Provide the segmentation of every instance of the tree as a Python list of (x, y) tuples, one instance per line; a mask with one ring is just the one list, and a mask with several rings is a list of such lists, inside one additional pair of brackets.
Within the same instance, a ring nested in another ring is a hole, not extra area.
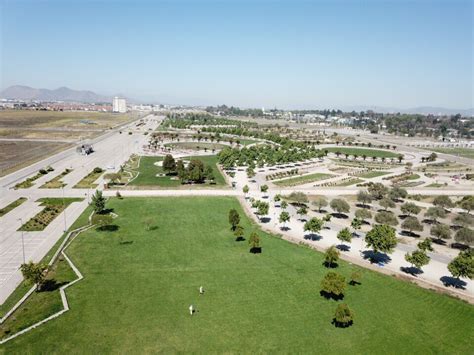
[(115, 184), (121, 180), (121, 174), (119, 173), (109, 173), (104, 175), (104, 179), (109, 180), (110, 184)]
[(284, 211), (288, 206), (288, 203), (286, 201), (282, 201), (281, 203), (281, 207)]
[(279, 216), (279, 223), (284, 223), (282, 224), (286, 225), (286, 223), (290, 221), (290, 216), (288, 212), (286, 211), (282, 211)]
[(164, 171), (168, 174), (174, 172), (176, 169), (176, 163), (172, 155), (171, 154), (167, 154), (164, 159), (162, 165)]
[(105, 210), (105, 206), (106, 200), (103, 196), (102, 193), (102, 191), (98, 190), (96, 190), (95, 194), (92, 196), (91, 201), (92, 207), (93, 205), (94, 212), (99, 214), (104, 212), (103, 211)]
[(405, 202), (401, 207), (401, 212), (409, 216), (413, 215), (411, 214), (415, 215), (419, 214), (421, 210), (420, 206), (419, 208), (415, 203), (409, 202)]
[(421, 270), (422, 266), (426, 265), (430, 262), (430, 257), (427, 255), (425, 251), (417, 249), (411, 253), (412, 254), (408, 253), (405, 255), (405, 260), (411, 264), (411, 265), (416, 267), (417, 269)]
[(431, 239), (428, 238), (422, 241), (417, 244), (418, 249), (422, 250), (426, 252), (427, 251), (433, 251), (432, 243)]
[(197, 159), (191, 159), (189, 163), (187, 169), (187, 178), (193, 182), (198, 183), (203, 183), (206, 177), (205, 174), (205, 169), (204, 164), (201, 160)]
[(261, 201), (260, 202), (257, 208), (257, 215), (261, 216), (259, 217), (261, 218), (266, 215), (268, 214), (269, 209), (269, 205), (267, 202)]
[(210, 181), (214, 181), (215, 177), (214, 176), (214, 171), (211, 165), (206, 165), (204, 171), (204, 175), (206, 180)]
[(470, 250), (462, 251), (448, 264), (448, 269), (453, 276), (459, 279), (461, 277), (468, 278), (472, 280), (474, 277), (474, 255), (471, 249)]
[(344, 228), (339, 231), (337, 235), (337, 238), (343, 243), (345, 242), (350, 243), (352, 239), (352, 235), (348, 228)]
[(304, 232), (309, 231), (312, 233), (318, 233), (322, 228), (324, 223), (321, 219), (314, 217), (304, 223)]
[(250, 250), (252, 253), (258, 253), (261, 249), (261, 242), (259, 237), (257, 233), (256, 232), (252, 232), (249, 238), (249, 242)]
[(442, 195), (438, 195), (433, 201), (433, 205), (443, 208), (443, 209), (452, 208), (454, 207), (454, 203), (453, 202), (449, 197), (450, 196)]
[(408, 195), (407, 191), (405, 189), (398, 187), (394, 187), (390, 190), (389, 194), (389, 198), (394, 201), (398, 201), (399, 199), (403, 199), (407, 197)]
[(381, 207), (383, 207), (385, 211), (388, 211), (389, 208), (395, 208), (396, 206), (393, 200), (388, 198), (383, 198), (379, 203)]
[(410, 216), (405, 219), (401, 225), (402, 229), (410, 231), (411, 233), (414, 231), (419, 231), (419, 232), (423, 231), (423, 225), (419, 222), (417, 218), (415, 217)]
[(187, 173), (186, 169), (182, 160), (178, 160), (176, 164), (176, 171), (179, 179), (183, 181), (187, 178)]
[(293, 192), (286, 198), (291, 201), (300, 205), (308, 203), (308, 198), (306, 194), (302, 192)]
[(300, 219), (301, 219), (307, 214), (307, 210), (306, 205), (305, 207), (304, 205), (299, 208), (298, 207), (297, 214), (300, 215)]
[(249, 189), (248, 185), (245, 185), (242, 190), (243, 190), (243, 192), (245, 195), (246, 197), (249, 191)]
[(345, 281), (345, 277), (335, 272), (330, 271), (326, 274), (321, 283), (321, 291), (329, 296), (336, 297), (340, 297), (344, 293), (346, 285)]
[(235, 238), (236, 236), (236, 241), (238, 241), (243, 240), (244, 230), (244, 228), (242, 226), (238, 225), (235, 227), (234, 234)]
[(445, 208), (437, 207), (429, 207), (426, 213), (425, 212), (425, 216), (429, 218), (435, 223), (437, 223), (437, 219), (440, 218), (444, 218), (446, 217), (446, 213), (444, 209)]
[(336, 265), (339, 258), (339, 252), (337, 248), (333, 245), (327, 249), (324, 256), (325, 260), (325, 265), (329, 267), (332, 267)]
[(331, 201), (330, 206), (332, 209), (339, 213), (347, 213), (350, 211), (350, 207), (348, 203), (345, 200), (336, 198)]
[(260, 188), (260, 191), (265, 194), (268, 190), (268, 185), (264, 184), (266, 185), (262, 185)]
[(474, 216), (473, 218), (470, 214), (464, 213), (459, 213), (461, 214), (457, 214), (453, 221), (455, 225), (463, 227), (467, 227), (473, 225), (474, 223)]
[(322, 197), (318, 197), (311, 203), (318, 208), (318, 212), (320, 213), (322, 212), (322, 208), (326, 207), (328, 204), (328, 203), (327, 199), (321, 196)]
[(240, 222), (240, 216), (238, 212), (234, 209), (231, 209), (229, 212), (228, 219), (229, 223), (231, 226), (232, 231), (236, 231), (235, 230), (237, 226)]
[(362, 225), (362, 220), (358, 219), (359, 218), (354, 218), (351, 222), (351, 226), (354, 230), (358, 230), (361, 229)]
[(366, 206), (371, 202), (372, 202), (372, 195), (367, 192), (363, 190), (360, 190), (357, 195), (357, 201)]
[(433, 226), (430, 230), (430, 234), (436, 238), (437, 240), (446, 239), (450, 239), (451, 237), (451, 229), (446, 225), (442, 224), (438, 224)]
[(454, 238), (457, 242), (465, 244), (471, 246), (474, 244), (474, 231), (468, 228), (464, 227), (457, 231), (454, 237)]
[(355, 271), (351, 273), (351, 279), (349, 283), (352, 285), (359, 284), (362, 277), (362, 273), (359, 271)]
[(338, 304), (335, 311), (334, 319), (333, 321), (337, 328), (338, 327), (347, 327), (353, 324), (354, 316), (354, 312), (349, 308), (347, 304)]
[(274, 200), (275, 204), (280, 201), (281, 201), (281, 196), (278, 194), (277, 193), (274, 197)]
[(30, 283), (36, 284), (36, 291), (40, 291), (45, 279), (45, 276), (47, 268), (46, 264), (39, 263), (35, 263), (32, 261), (28, 261), (30, 262), (21, 264), (20, 269), (25, 280)]
[(397, 244), (397, 239), (395, 233), (395, 229), (387, 225), (381, 224), (383, 225), (375, 225), (366, 235), (365, 239), (367, 246), (373, 249), (374, 253), (381, 252), (387, 253), (391, 253)]
[(464, 196), (458, 204), (463, 209), (469, 214), (471, 210), (474, 210), (474, 195), (469, 195), (471, 196)]
[(378, 212), (375, 216), (375, 221), (380, 224), (384, 224), (394, 226), (398, 225), (398, 220), (396, 216), (393, 213), (385, 211), (380, 211), (382, 212)]
[(256, 175), (254, 170), (253, 168), (249, 166), (246, 171), (247, 175), (248, 178), (250, 179), (254, 177)]
[(368, 219), (372, 218), (372, 214), (369, 210), (365, 209), (357, 209), (355, 212), (355, 216), (356, 218), (361, 220), (364, 221)]
[(387, 195), (388, 191), (388, 188), (384, 185), (381, 183), (374, 183), (368, 186), (368, 192), (372, 197), (374, 199), (379, 200), (383, 198)]

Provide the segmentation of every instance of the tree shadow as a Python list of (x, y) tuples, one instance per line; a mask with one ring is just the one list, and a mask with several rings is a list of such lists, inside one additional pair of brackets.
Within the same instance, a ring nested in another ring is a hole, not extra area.
[(336, 328), (347, 328), (353, 325), (353, 321), (352, 320), (346, 323), (342, 323), (335, 320), (337, 319), (333, 318), (332, 323), (333, 324), (334, 324)]
[(151, 225), (148, 229), (148, 231), (154, 231), (159, 229), (159, 227), (154, 225), (152, 227)]
[(324, 214), (328, 213), (328, 211), (324, 209), (318, 210), (320, 209), (312, 209), (312, 211), (317, 213)]
[(56, 280), (52, 279), (48, 279), (44, 281), (39, 292), (49, 292), (54, 291), (58, 289), (62, 286), (68, 283), (69, 282), (62, 282), (58, 283)]
[(96, 231), (105, 232), (114, 232), (118, 230), (119, 230), (120, 227), (117, 225), (103, 225), (105, 226), (100, 226), (96, 228)]
[(356, 206), (356, 207), (360, 208), (369, 209), (370, 211), (371, 207), (372, 206), (365, 204), (361, 203), (357, 203)]
[(420, 235), (416, 233), (406, 230), (402, 230), (400, 233), (400, 235), (410, 237), (416, 238), (420, 238)]
[(291, 228), (287, 226), (283, 226), (279, 228), (281, 229), (279, 230), (285, 231), (289, 231)]
[(119, 245), (129, 245), (133, 244), (133, 241), (121, 241), (120, 240)]
[(410, 216), (405, 214), (401, 214), (397, 216), (402, 220), (406, 219), (406, 218)]
[(423, 223), (430, 225), (434, 225), (438, 224), (438, 222), (431, 219), (425, 218), (427, 219), (423, 219), (422, 222)]
[(342, 213), (339, 213), (335, 212), (330, 215), (334, 217), (334, 218), (343, 219), (347, 219), (349, 218), (346, 214)]
[(372, 263), (376, 263), (382, 266), (388, 263), (392, 260), (387, 254), (379, 252), (375, 252), (371, 250), (366, 250), (362, 252), (363, 256), (364, 259), (368, 259)]
[(327, 292), (323, 290), (321, 290), (320, 293), (321, 296), (327, 299), (332, 299), (337, 301), (345, 299), (344, 298), (344, 294), (341, 294), (337, 295), (330, 292)]
[(305, 218), (299, 218), (298, 220), (305, 223), (306, 221), (307, 223), (307, 219)]
[(241, 237), (237, 237), (235, 240), (235, 241), (240, 242), (241, 241), (245, 241), (246, 239), (244, 237), (240, 236)]
[(453, 287), (459, 289), (465, 290), (466, 288), (464, 287), (468, 284), (466, 282), (457, 278), (449, 276), (442, 276), (440, 279), (444, 286), (449, 287)]
[(361, 285), (362, 283), (358, 281), (352, 280), (350, 282), (349, 280), (349, 285), (353, 286), (357, 285)]
[(325, 261), (321, 264), (327, 268), (333, 269), (338, 267), (339, 266), (337, 262), (332, 262), (332, 263)]
[(463, 228), (462, 226), (458, 225), (451, 225), (450, 228), (451, 229), (454, 231), (458, 231), (458, 230)]
[(272, 220), (271, 219), (270, 217), (262, 217), (261, 219), (260, 217), (260, 222), (263, 223), (268, 223)]
[(431, 239), (434, 244), (443, 245), (441, 246), (446, 246), (447, 243), (444, 240), (435, 238), (431, 238)]
[(96, 214), (105, 215), (110, 214), (114, 212), (114, 209), (112, 208), (107, 208), (105, 209), (99, 213)]
[(467, 245), (460, 243), (458, 243), (454, 242), (456, 243), (451, 243), (451, 248), (461, 250), (467, 250), (471, 248)]
[(318, 241), (322, 239), (322, 236), (319, 235), (314, 233), (308, 233), (310, 234), (305, 234), (304, 237), (305, 240)]
[(342, 244), (340, 244), (336, 246), (337, 249), (341, 251), (346, 252), (350, 251), (351, 247), (348, 245)]
[(401, 271), (411, 275), (414, 276), (416, 276), (422, 274), (423, 272), (422, 270), (416, 267), (410, 266), (412, 267), (400, 267), (400, 269)]
[(254, 247), (250, 248), (250, 253), (255, 254), (261, 254), (262, 252), (262, 248), (260, 247)]

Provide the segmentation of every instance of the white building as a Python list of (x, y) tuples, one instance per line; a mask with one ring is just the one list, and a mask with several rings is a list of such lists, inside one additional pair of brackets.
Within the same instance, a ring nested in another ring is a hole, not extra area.
[(124, 98), (114, 97), (112, 105), (112, 111), (115, 112), (119, 113), (123, 113), (127, 112), (126, 100)]

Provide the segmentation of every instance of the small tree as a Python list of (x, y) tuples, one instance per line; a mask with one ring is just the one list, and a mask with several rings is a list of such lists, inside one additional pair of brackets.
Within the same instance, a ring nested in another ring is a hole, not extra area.
[(332, 271), (327, 273), (321, 283), (321, 289), (322, 293), (333, 297), (338, 298), (342, 296), (345, 290), (346, 285), (344, 276)]
[(318, 233), (322, 228), (324, 223), (321, 219), (314, 217), (304, 223), (304, 232), (309, 231), (312, 233)]
[(286, 223), (290, 221), (290, 216), (288, 212), (286, 211), (282, 211), (279, 216), (279, 223), (283, 223), (284, 227), (286, 224)]
[(375, 183), (368, 186), (368, 191), (370, 195), (371, 195), (373, 199), (380, 200), (386, 196), (388, 192), (388, 188), (381, 183)]
[(268, 214), (269, 210), (269, 204), (261, 200), (257, 208), (257, 215), (261, 216), (259, 217), (261, 218), (266, 215)]
[(453, 276), (459, 279), (461, 277), (467, 278), (472, 280), (474, 277), (474, 255), (471, 249), (470, 250), (462, 251), (448, 264), (448, 269)]
[(430, 258), (426, 253), (425, 251), (417, 249), (411, 253), (412, 254), (408, 253), (405, 255), (405, 260), (411, 264), (411, 265), (416, 267), (417, 269), (421, 270), (421, 268), (429, 263), (430, 259)]
[(175, 160), (171, 154), (167, 154), (164, 159), (162, 165), (164, 171), (168, 174), (176, 171), (176, 164)]
[(398, 201), (398, 200), (406, 198), (408, 195), (407, 191), (405, 189), (396, 186), (391, 189), (389, 193), (389, 198), (394, 201)]
[(458, 226), (465, 227), (472, 226), (474, 223), (474, 217), (466, 213), (459, 213), (461, 214), (457, 214), (455, 218), (453, 220), (454, 224)]
[(375, 215), (375, 221), (380, 224), (395, 226), (398, 224), (398, 220), (396, 216), (393, 213), (385, 211), (381, 211)]
[(95, 194), (92, 196), (91, 201), (92, 207), (93, 205), (94, 212), (100, 214), (101, 212), (102, 214), (105, 209), (105, 205), (106, 201), (102, 194), (102, 191), (98, 190), (96, 190)]
[(318, 212), (320, 213), (322, 212), (322, 208), (326, 207), (328, 204), (328, 202), (326, 198), (322, 197), (318, 197), (311, 203), (318, 208)]
[(258, 253), (261, 249), (261, 242), (259, 237), (257, 233), (256, 232), (252, 232), (249, 238), (249, 243), (248, 241), (250, 248), (250, 252), (254, 253)]
[(383, 198), (379, 203), (381, 207), (383, 207), (385, 211), (388, 211), (389, 208), (395, 208), (396, 206), (392, 199), (387, 198)]
[(350, 243), (352, 239), (352, 235), (348, 228), (343, 228), (345, 229), (342, 229), (338, 232), (337, 237), (343, 244), (345, 242)]
[(40, 263), (35, 263), (31, 261), (20, 265), (20, 269), (25, 280), (30, 283), (36, 284), (36, 291), (40, 291), (45, 279), (46, 269), (47, 271), (47, 265)]
[(431, 239), (427, 239), (429, 238), (426, 239), (422, 241), (417, 244), (418, 249), (422, 250), (426, 252), (427, 251), (433, 251), (432, 243)]
[(338, 213), (347, 213), (350, 211), (350, 207), (348, 203), (345, 200), (341, 199), (333, 199), (330, 204), (330, 207)]
[(240, 216), (238, 212), (234, 209), (231, 209), (229, 212), (228, 219), (229, 223), (231, 226), (232, 231), (235, 231), (236, 227), (240, 222)]
[(414, 231), (419, 231), (419, 232), (423, 231), (423, 225), (420, 223), (416, 217), (407, 217), (403, 222), (401, 226), (403, 228), (401, 229), (407, 230), (411, 233)]
[(336, 327), (343, 327), (341, 328), (347, 327), (353, 324), (354, 316), (354, 312), (349, 308), (347, 304), (339, 304), (336, 308), (333, 323), (334, 323)]
[(299, 205), (305, 204), (308, 203), (308, 198), (306, 194), (302, 192), (293, 192), (286, 198), (291, 201)]
[(306, 206), (300, 206), (302, 207), (298, 208), (297, 213), (300, 217), (301, 220), (307, 213), (307, 209)]
[(368, 219), (372, 218), (372, 213), (368, 210), (363, 208), (361, 209), (357, 209), (355, 212), (355, 217), (359, 219), (360, 220), (364, 221)]
[(277, 203), (281, 201), (281, 196), (278, 194), (277, 193), (274, 197), (274, 202), (276, 206), (276, 202)]
[(454, 238), (457, 242), (465, 244), (471, 246), (474, 244), (474, 231), (468, 228), (464, 227), (457, 231), (454, 237)]
[(288, 203), (286, 201), (282, 201), (280, 206), (282, 206), (280, 207), (284, 210), (286, 210), (287, 206), (288, 208)]
[(429, 218), (435, 223), (437, 223), (438, 218), (444, 218), (446, 217), (446, 213), (444, 209), (445, 208), (437, 207), (430, 207), (425, 214), (425, 216)]
[(248, 185), (245, 185), (242, 190), (246, 197), (247, 197), (248, 191), (249, 193), (249, 189)]
[(464, 196), (458, 204), (463, 209), (469, 214), (471, 210), (474, 210), (474, 195), (469, 195), (471, 196)]
[(265, 194), (268, 190), (268, 185), (263, 185), (260, 187), (260, 191)]
[(405, 202), (401, 207), (401, 212), (409, 216), (413, 215), (411, 214), (415, 215), (419, 214), (421, 210), (420, 206), (419, 208), (415, 203), (409, 202)]
[(442, 195), (438, 195), (433, 201), (433, 205), (443, 208), (443, 209), (452, 208), (454, 207), (454, 203), (453, 202), (449, 197), (450, 196)]
[(374, 253), (381, 252), (387, 253), (391, 253), (397, 244), (397, 239), (395, 233), (395, 229), (387, 225), (376, 225), (367, 233), (365, 239), (367, 246), (373, 249)]
[(371, 202), (373, 198), (372, 195), (367, 192), (363, 190), (360, 190), (357, 195), (357, 201), (366, 206)]
[(355, 231), (356, 229), (356, 231), (361, 229), (362, 225), (362, 220), (358, 219), (359, 218), (354, 218), (351, 222), (351, 226)]
[(236, 241), (238, 241), (243, 240), (244, 230), (244, 228), (242, 226), (238, 225), (235, 227), (234, 234), (235, 238), (236, 236)]
[(326, 262), (324, 262), (327, 267), (332, 267), (337, 265), (337, 261), (339, 260), (339, 253), (338, 249), (334, 246), (330, 246), (326, 251), (324, 255), (325, 261)]
[(443, 239), (450, 239), (451, 237), (451, 229), (446, 225), (442, 224), (438, 224), (433, 226), (430, 230), (430, 234), (440, 241)]
[(361, 282), (362, 274), (360, 271), (353, 271), (351, 274), (351, 279), (349, 283), (349, 284), (353, 285), (362, 283)]

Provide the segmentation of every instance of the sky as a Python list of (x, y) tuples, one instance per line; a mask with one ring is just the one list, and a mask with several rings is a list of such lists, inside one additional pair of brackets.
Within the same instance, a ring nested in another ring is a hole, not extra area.
[(0, 88), (17, 85), (54, 89), (63, 86), (110, 95), (120, 94), (145, 101), (174, 104), (205, 105), (225, 104), (243, 107), (288, 108), (341, 108), (357, 106), (377, 106), (403, 108), (430, 106), (464, 109), (474, 107), (473, 40), (473, 1), (448, 0), (388, 1), (299, 1), (231, 1), (152, 1), (0, 0)]

